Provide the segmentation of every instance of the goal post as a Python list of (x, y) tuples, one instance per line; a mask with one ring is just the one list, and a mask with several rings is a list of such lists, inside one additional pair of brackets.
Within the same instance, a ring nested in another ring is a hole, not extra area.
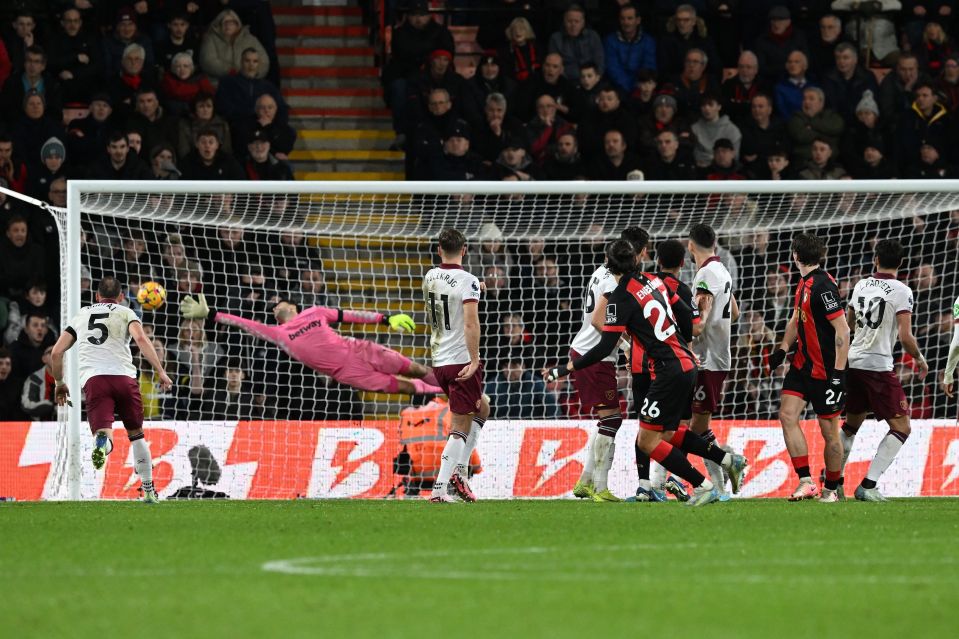
[[(538, 379), (541, 366), (562, 361), (582, 318), (587, 275), (601, 263), (603, 246), (628, 225), (648, 229), (653, 242), (683, 238), (691, 225), (704, 220), (717, 230), (722, 260), (730, 262), (744, 316), (732, 333), (734, 362), (717, 428), (727, 440), (765, 459), (749, 495), (776, 495), (781, 489), (783, 449), (773, 410), (781, 381), (763, 371), (763, 354), (783, 315), (782, 286), (793, 291), (795, 272), (788, 255), (788, 238), (799, 229), (824, 234), (828, 246), (827, 269), (838, 274), (844, 294), (869, 268), (871, 241), (880, 236), (901, 238), (911, 252), (907, 278), (925, 288), (916, 296), (929, 329), (958, 294), (956, 241), (950, 225), (959, 225), (959, 181), (613, 182), (129, 182), (70, 180), (65, 210), (50, 209), (62, 226), (62, 320), (65, 324), (91, 296), (81, 285), (81, 273), (120, 274), (127, 292), (147, 278), (160, 281), (171, 294), (164, 308), (143, 314), (179, 374), (182, 395), (150, 397), (148, 421), (171, 431), (157, 462), (170, 464), (164, 496), (197, 476), (198, 447), (206, 448), (220, 468), (219, 488), (234, 497), (382, 497), (397, 486), (417, 484), (416, 469), (402, 468), (400, 453), (420, 434), (407, 432), (401, 413), (423, 415), (425, 400), (378, 390), (357, 390), (291, 361), (277, 349), (228, 326), (185, 327), (177, 314), (180, 298), (203, 291), (217, 309), (270, 324), (269, 303), (279, 298), (358, 311), (407, 312), (420, 325), (414, 334), (396, 334), (377, 324), (339, 324), (340, 334), (383, 344), (418, 362), (429, 364), (428, 336), (418, 281), (434, 262), (436, 235), (447, 224), (461, 229), (468, 237), (467, 267), (488, 284), (482, 310), (487, 391), (494, 395), (494, 412), (479, 449), (479, 496), (567, 496), (584, 457), (585, 438), (596, 419), (582, 411), (570, 383), (545, 385)], [(933, 380), (923, 384), (911, 377), (906, 390), (926, 428), (889, 476), (892, 494), (959, 494), (951, 459), (959, 469), (959, 434), (946, 429), (955, 410), (941, 404)], [(43, 495), (74, 499), (130, 495), (124, 459), (110, 459), (106, 480), (92, 477), (74, 357), (67, 358), (74, 405), (70, 408), (65, 476), (47, 483), (58, 488)], [(618, 439), (612, 489), (624, 495), (635, 488), (630, 421)], [(945, 367), (938, 327), (920, 337), (935, 372)], [(631, 412), (631, 393), (624, 375), (621, 406)], [(853, 457), (854, 472), (862, 475), (864, 459)], [(899, 371), (909, 376), (909, 361), (899, 361)], [(691, 281), (692, 269), (687, 263), (682, 276)], [(153, 387), (147, 378), (140, 385), (149, 394)]]

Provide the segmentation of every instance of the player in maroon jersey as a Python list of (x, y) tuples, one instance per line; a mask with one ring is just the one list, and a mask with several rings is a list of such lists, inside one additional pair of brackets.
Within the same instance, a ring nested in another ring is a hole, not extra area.
[(787, 325), (782, 344), (769, 357), (770, 369), (774, 370), (782, 364), (795, 341), (796, 345), (782, 389), (780, 415), (784, 439), (800, 482), (789, 501), (815, 498), (820, 491), (810, 475), (807, 443), (799, 422), (807, 403), (812, 403), (824, 441), (825, 486), (819, 501), (830, 503), (839, 501), (837, 490), (841, 474), (843, 450), (839, 432), (839, 418), (845, 406), (845, 382), (850, 331), (846, 319), (845, 302), (841, 297), (835, 279), (820, 267), (826, 251), (824, 242), (814, 234), (802, 233), (793, 238), (791, 250), (793, 259), (802, 277), (795, 294), (794, 312)]
[[(720, 495), (713, 483), (692, 467), (682, 452), (690, 453), (712, 459), (727, 469), (734, 484), (738, 486), (746, 467), (746, 458), (707, 446), (705, 441), (680, 424), (682, 414), (689, 401), (696, 374), (696, 359), (679, 333), (681, 320), (684, 329), (691, 330), (692, 312), (677, 295), (668, 291), (661, 278), (652, 273), (636, 272), (636, 252), (631, 243), (625, 240), (616, 240), (606, 249), (607, 267), (619, 283), (608, 299), (604, 331), (600, 343), (574, 362), (568, 362), (565, 368), (554, 368), (547, 375), (548, 379), (555, 379), (600, 361), (612, 352), (624, 332), (641, 342), (649, 362), (651, 383), (640, 411), (640, 433), (638, 438), (640, 449), (668, 470), (688, 481), (696, 489), (688, 505), (699, 506), (719, 500)], [(673, 305), (684, 311), (674, 315)]]

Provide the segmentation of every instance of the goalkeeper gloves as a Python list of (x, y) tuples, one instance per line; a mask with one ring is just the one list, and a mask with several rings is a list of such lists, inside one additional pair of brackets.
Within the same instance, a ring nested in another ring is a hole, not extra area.
[(406, 314), (401, 313), (393, 315), (385, 314), (384, 315), (382, 322), (389, 325), (393, 330), (413, 332), (416, 327), (416, 325), (412, 318)]
[(774, 374), (775, 370), (783, 364), (787, 355), (786, 351), (780, 348), (776, 348), (768, 357), (769, 366), (771, 375)]
[(204, 296), (201, 292), (195, 300), (192, 296), (187, 296), (181, 301), (180, 308), (180, 312), (183, 317), (189, 319), (204, 319), (208, 317), (210, 310)]

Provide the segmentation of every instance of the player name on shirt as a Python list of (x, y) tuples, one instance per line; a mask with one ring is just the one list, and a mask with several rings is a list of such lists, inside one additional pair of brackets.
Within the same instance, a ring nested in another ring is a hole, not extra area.
[(480, 300), (480, 287), (478, 279), (458, 265), (444, 264), (428, 271), (424, 278), (422, 289), (428, 318), (431, 325), (431, 348), (434, 367), (438, 366), (470, 363), (470, 354), (466, 343), (463, 304), (476, 303)]
[(849, 353), (849, 367), (861, 370), (888, 372), (894, 369), (894, 351), (898, 336), (898, 315), (912, 312), (914, 300), (912, 290), (905, 284), (885, 274), (877, 273), (856, 283), (850, 301), (855, 313), (856, 327)]
[(77, 340), (79, 369), (81, 388), (92, 376), (105, 375), (119, 375), (136, 378), (137, 374), (129, 344), (130, 340), (129, 324), (140, 319), (132, 309), (113, 302), (101, 302), (81, 309), (65, 329), (69, 333)]

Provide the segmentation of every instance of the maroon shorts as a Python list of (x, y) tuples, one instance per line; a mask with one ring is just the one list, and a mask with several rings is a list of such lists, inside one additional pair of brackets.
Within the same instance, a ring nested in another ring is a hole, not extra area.
[(698, 375), (693, 395), (692, 409), (693, 413), (715, 413), (722, 403), (723, 395), (723, 385), (729, 371), (719, 371), (701, 370)]
[(847, 396), (846, 410), (847, 414), (863, 414), (871, 412), (875, 415), (876, 419), (884, 420), (909, 414), (909, 405), (900, 381), (897, 375), (893, 372), (869, 371), (849, 368), (847, 382)]
[[(594, 409), (618, 407), (618, 395), (616, 366), (611, 362), (602, 361), (588, 367), (571, 373), (574, 386), (579, 396), (580, 403), (583, 409), (590, 410)], [(569, 354), (571, 360), (575, 361), (582, 356), (574, 350), (570, 349)]]
[(128, 431), (142, 428), (144, 416), (140, 390), (136, 379), (121, 375), (98, 375), (90, 378), (83, 387), (86, 409), (91, 432), (95, 433), (99, 430), (112, 428), (115, 413)]
[(449, 399), (450, 410), (455, 414), (464, 415), (472, 414), (479, 411), (482, 403), (483, 391), (483, 367), (482, 362), (473, 376), (464, 381), (459, 381), (455, 378), (467, 364), (446, 365), (432, 368), (439, 385)]

